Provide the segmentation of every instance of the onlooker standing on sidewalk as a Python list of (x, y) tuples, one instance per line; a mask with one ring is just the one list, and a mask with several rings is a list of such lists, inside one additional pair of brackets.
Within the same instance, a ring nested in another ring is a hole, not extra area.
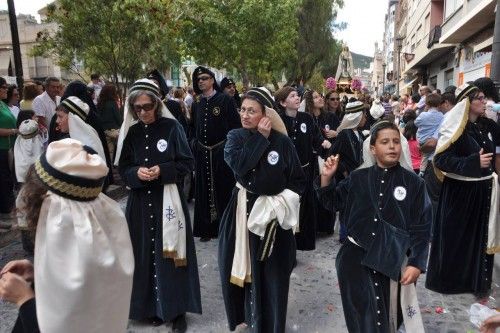
[(106, 141), (108, 148), (111, 162), (114, 158), (114, 154), (121, 124), (123, 120), (117, 104), (118, 96), (116, 86), (112, 84), (105, 84), (102, 89), (99, 96), (97, 106), (97, 113), (101, 121), (101, 125), (106, 135)]
[(42, 94), (37, 96), (33, 101), (33, 110), (38, 118), (39, 124), (46, 128), (48, 128), (50, 124), (51, 120), (55, 114), (55, 111), (60, 102), (60, 97), (58, 96), (60, 85), (60, 79), (53, 77), (48, 77), (45, 81), (44, 85), (46, 90)]

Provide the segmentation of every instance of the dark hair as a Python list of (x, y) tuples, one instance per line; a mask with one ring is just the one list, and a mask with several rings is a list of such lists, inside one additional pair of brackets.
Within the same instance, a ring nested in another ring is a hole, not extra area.
[(446, 87), (444, 91), (444, 93), (450, 93), (455, 94), (455, 92), (457, 88), (457, 87), (453, 85), (449, 85), (451, 86)]
[(248, 99), (256, 102), (260, 105), (262, 114), (263, 113), (265, 113), (265, 105), (256, 97), (245, 93), (242, 97), (241, 100), (242, 104), (244, 100)]
[(16, 122), (16, 127), (19, 128), (20, 124), (25, 120), (27, 120), (32, 119), (35, 114), (33, 110), (20, 110)]
[(0, 85), (2, 85), (7, 84), (6, 80), (2, 77), (0, 77)]
[(441, 96), (437, 94), (432, 93), (426, 96), (425, 104), (430, 107), (436, 108), (439, 107), (442, 102), (442, 100)]
[(452, 92), (446, 92), (441, 95), (442, 102), (441, 100), (441, 103), (447, 102), (446, 101), (452, 105), (455, 105), (456, 103), (456, 98), (454, 93)]
[(396, 95), (392, 95), (392, 101), (399, 101), (399, 96)]
[(9, 104), (9, 103), (13, 95), (15, 89), (16, 91), (17, 87), (16, 85), (8, 85), (7, 90), (7, 96), (5, 100), (4, 101), (8, 106)]
[(111, 101), (116, 102), (116, 101), (118, 97), (117, 89), (115, 85), (110, 83), (106, 83), (103, 87), (99, 95), (97, 105), (97, 109), (101, 111), (104, 109), (105, 104), (109, 101)]
[(413, 102), (414, 103), (418, 103), (421, 97), (417, 92), (415, 95), (414, 93), (411, 97), (411, 98)]
[(416, 126), (414, 122), (414, 120), (411, 120), (406, 123), (405, 124), (404, 131), (404, 135), (407, 140), (416, 140), (417, 127)]
[(21, 198), (24, 208), (23, 212), (25, 215), (31, 237), (33, 238), (37, 225), (42, 204), (47, 195), (47, 188), (40, 180), (36, 173), (34, 164), (29, 167), (22, 190), (20, 193)]
[(23, 100), (28, 101), (34, 100), (35, 97), (38, 96), (38, 91), (37, 84), (33, 83), (28, 83), (24, 85), (23, 90)]
[(280, 111), (285, 111), (285, 109), (281, 104), (281, 102), (284, 102), (293, 91), (297, 92), (297, 89), (293, 87), (289, 86), (285, 86), (280, 89), (274, 94), (275, 100), (277, 107)]
[[(330, 90), (326, 93), (325, 98), (325, 105), (326, 111), (331, 112), (333, 111), (337, 116), (340, 120), (342, 117), (344, 112), (343, 109), (343, 105), (341, 102), (340, 94), (337, 92), (333, 90)], [(328, 103), (331, 95), (334, 95), (332, 94), (337, 94), (339, 99), (339, 105), (337, 109), (335, 110), (331, 110), (329, 105)]]
[(371, 146), (375, 145), (375, 143), (378, 137), (379, 132), (382, 130), (387, 129), (391, 129), (399, 133), (400, 133), (398, 127), (391, 121), (390, 121), (383, 120), (378, 122), (373, 125), (370, 131), (370, 144)]
[(407, 110), (403, 115), (402, 119), (405, 124), (408, 122), (417, 118), (416, 112), (412, 110)]
[(99, 79), (100, 75), (101, 74), (96, 73), (92, 74), (91, 73), (90, 79), (91, 77), (91, 80), (97, 79), (95, 80)]
[(495, 103), (499, 102), (499, 97), (497, 89), (496, 90), (495, 85), (491, 78), (487, 77), (483, 77), (474, 81), (473, 84), (475, 86), (481, 90), (487, 98), (492, 99)]
[[(320, 93), (314, 90), (309, 89), (304, 92), (303, 98), (305, 101), (305, 112), (309, 113), (310, 115), (314, 117), (313, 111), (314, 109), (314, 100), (313, 96), (314, 92), (317, 92), (318, 94)], [(324, 112), (323, 108), (321, 108), (319, 113), (323, 113)]]

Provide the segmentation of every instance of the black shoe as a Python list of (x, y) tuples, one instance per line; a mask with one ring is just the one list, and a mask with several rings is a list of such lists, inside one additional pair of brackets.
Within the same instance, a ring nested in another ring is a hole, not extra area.
[(185, 314), (183, 314), (176, 317), (172, 320), (172, 329), (173, 333), (183, 333), (187, 331), (187, 324)]
[(151, 317), (140, 321), (147, 324), (152, 325), (155, 327), (157, 327), (165, 323), (163, 320), (158, 317)]
[(211, 240), (211, 238), (209, 237), (200, 237), (200, 242), (207, 242)]

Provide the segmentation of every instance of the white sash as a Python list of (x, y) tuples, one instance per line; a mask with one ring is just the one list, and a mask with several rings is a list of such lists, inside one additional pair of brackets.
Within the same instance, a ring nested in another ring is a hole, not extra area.
[(494, 171), (491, 175), (483, 177), (477, 178), (463, 176), (451, 173), (442, 173), (447, 177), (458, 180), (472, 182), (477, 181), (481, 181), (491, 179), (492, 183), (490, 199), (490, 207), (488, 223), (488, 236), (486, 252), (489, 254), (494, 254), (500, 252), (500, 223), (498, 223), (498, 210), (499, 204), (498, 202), (499, 198), (498, 189), (499, 191), (498, 182), (498, 176)]
[(231, 273), (230, 282), (243, 288), (244, 283), (251, 283), (251, 264), (248, 231), (262, 237), (264, 236), (267, 224), (275, 218), (284, 230), (294, 229), (298, 225), (300, 201), (300, 196), (296, 193), (288, 189), (283, 190), (282, 192), (274, 196), (259, 196), (253, 206), (247, 221), (247, 190), (240, 184), (236, 182), (236, 187), (239, 189), (237, 198), (236, 217), (236, 231), (235, 248)]
[(168, 184), (164, 186), (163, 195), (162, 218), (163, 251), (164, 257), (173, 259), (176, 267), (185, 266), (187, 265), (186, 251), (186, 221), (177, 186), (176, 184)]

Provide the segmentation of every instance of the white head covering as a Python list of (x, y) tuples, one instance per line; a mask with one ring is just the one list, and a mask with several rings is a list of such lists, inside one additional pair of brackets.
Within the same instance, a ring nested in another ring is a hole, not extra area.
[(356, 102), (351, 102), (347, 104), (345, 110), (345, 114), (343, 118), (341, 123), (337, 129), (337, 133), (344, 129), (356, 129), (359, 124), (362, 118), (364, 109), (364, 104), (359, 101), (354, 101)]
[[(411, 155), (407, 139), (404, 136), (400, 131), (400, 140), (402, 148), (400, 157), (399, 162), (402, 167), (408, 170), (413, 172), (413, 169), (411, 159)], [(367, 168), (372, 166), (376, 164), (376, 160), (375, 156), (371, 153), (370, 148), (370, 141), (371, 135), (364, 140), (363, 145), (363, 164), (358, 168)], [(372, 126), (372, 128), (378, 125), (377, 123)]]
[(384, 115), (385, 111), (384, 107), (382, 106), (380, 101), (379, 99), (375, 99), (372, 104), (372, 105), (370, 109), (370, 115), (376, 120), (380, 118)]
[(65, 108), (69, 112), (68, 117), (69, 136), (74, 139), (85, 143), (96, 151), (100, 157), (106, 160), (106, 157), (102, 143), (96, 130), (85, 121), (90, 111), (90, 107), (76, 96), (69, 96), (60, 103), (60, 106)]
[[(470, 84), (465, 84), (456, 89), (455, 93), (458, 103), (449, 111), (444, 114), (443, 120), (439, 129), (439, 134), (435, 154), (441, 153), (448, 149), (462, 134), (465, 128), (469, 118), (469, 114), (470, 102), (468, 96), (478, 91), (478, 88)], [(441, 170), (435, 168), (437, 179), (443, 180), (444, 175)]]
[(16, 139), (15, 146), (14, 144), (15, 168), (16, 178), (18, 182), (25, 182), (25, 177), (29, 168), (38, 158), (43, 151), (43, 143), (42, 139), (38, 133), (39, 129), (38, 124), (35, 120), (27, 119), (20, 124), (19, 129), (19, 135)]
[(118, 165), (120, 159), (121, 153), (123, 147), (123, 143), (128, 133), (129, 128), (138, 122), (138, 120), (135, 120), (133, 116), (133, 110), (129, 109), (129, 97), (132, 92), (139, 91), (148, 91), (154, 93), (158, 98), (158, 103), (161, 103), (162, 111), (162, 117), (168, 118), (176, 120), (176, 119), (161, 100), (161, 94), (159, 89), (156, 83), (149, 79), (144, 78), (136, 81), (132, 86), (129, 91), (129, 95), (125, 101), (124, 114), (123, 121), (119, 133), (115, 158), (114, 164)]
[(61, 333), (114, 332), (125, 332), (127, 328), (134, 267), (134, 260), (130, 238), (125, 216), (118, 204), (100, 192), (108, 171), (105, 161), (90, 148), (73, 139), (64, 139), (50, 144), (45, 152), (35, 164), (35, 170), (38, 177), (48, 188), (47, 195), (42, 204), (36, 232), (34, 265), (36, 302), (38, 322), (41, 332)]
[(283, 134), (287, 135), (286, 127), (282, 119), (279, 115), (274, 109), (274, 98), (270, 92), (266, 87), (255, 87), (250, 89), (246, 93), (246, 95), (249, 95), (257, 99), (264, 105), (265, 109), (265, 116), (269, 118), (271, 122), (271, 128)]

